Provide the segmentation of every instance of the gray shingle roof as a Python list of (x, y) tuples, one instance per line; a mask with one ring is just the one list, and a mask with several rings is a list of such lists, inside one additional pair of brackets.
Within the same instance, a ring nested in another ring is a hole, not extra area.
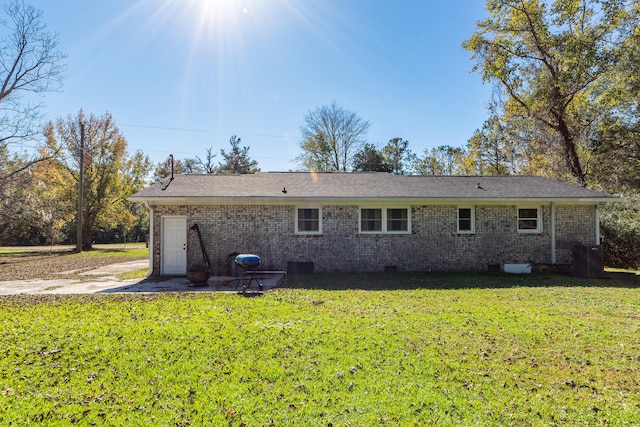
[(176, 199), (231, 199), (238, 198), (275, 199), (279, 200), (311, 198), (334, 199), (433, 199), (450, 200), (457, 199), (478, 200), (532, 199), (541, 200), (573, 200), (604, 201), (616, 199), (616, 196), (537, 176), (403, 176), (384, 173), (313, 173), (291, 172), (267, 172), (242, 175), (179, 175), (163, 190), (169, 180), (154, 184), (132, 196), (130, 200), (143, 201), (158, 201)]

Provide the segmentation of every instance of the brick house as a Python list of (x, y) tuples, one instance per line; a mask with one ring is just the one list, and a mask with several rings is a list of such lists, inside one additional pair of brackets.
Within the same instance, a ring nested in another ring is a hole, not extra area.
[(197, 234), (189, 229), (198, 223), (215, 275), (229, 274), (231, 253), (249, 253), (260, 255), (263, 269), (282, 270), (298, 265), (312, 266), (315, 272), (438, 271), (483, 271), (502, 268), (511, 264), (528, 264), (535, 270), (571, 264), (573, 245), (599, 245), (598, 204), (616, 200), (615, 196), (540, 177), (528, 176), (400, 176), (383, 173), (330, 173), (268, 172), (249, 175), (178, 175), (172, 180), (154, 184), (132, 196), (130, 200), (144, 202), (151, 211), (151, 275), (184, 275), (191, 266), (202, 263), (202, 254)]

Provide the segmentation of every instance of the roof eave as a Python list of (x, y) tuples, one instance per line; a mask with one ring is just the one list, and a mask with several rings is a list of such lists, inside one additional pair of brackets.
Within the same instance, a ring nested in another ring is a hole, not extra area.
[(128, 200), (135, 202), (143, 202), (152, 205), (186, 205), (209, 204), (223, 205), (274, 204), (305, 204), (312, 203), (321, 204), (386, 203), (411, 204), (503, 204), (549, 203), (551, 202), (565, 204), (595, 204), (620, 201), (621, 197), (613, 196), (580, 198), (580, 197), (545, 197), (528, 198), (488, 197), (484, 198), (470, 197), (351, 197), (289, 197), (285, 196), (279, 197), (248, 196), (242, 197), (212, 197), (208, 196), (196, 197), (192, 196), (188, 197), (154, 197), (132, 196)]

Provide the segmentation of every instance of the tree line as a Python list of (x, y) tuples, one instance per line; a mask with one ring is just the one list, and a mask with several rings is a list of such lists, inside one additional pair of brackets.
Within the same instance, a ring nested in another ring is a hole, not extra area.
[[(473, 68), (495, 91), (488, 105), (488, 118), (463, 147), (444, 145), (426, 150), (423, 156), (415, 156), (404, 146), (403, 170), (421, 174), (526, 174), (541, 175), (624, 196), (623, 202), (605, 206), (601, 211), (601, 227), (607, 249), (609, 265), (640, 266), (640, 55), (640, 3), (636, 0), (487, 0), (488, 17), (476, 24), (476, 32), (462, 44), (475, 62)], [(310, 112), (305, 118), (300, 162), (308, 169), (343, 171), (350, 165), (355, 170), (363, 170), (361, 161), (387, 171), (384, 153), (365, 143), (368, 123), (333, 104)]]
[(215, 164), (215, 159), (217, 155), (212, 147), (207, 148), (203, 157), (197, 156), (193, 158), (177, 159), (169, 158), (162, 162), (159, 162), (154, 169), (152, 181), (157, 182), (169, 177), (173, 171), (174, 174), (252, 174), (260, 171), (257, 161), (250, 158), (249, 153), (250, 146), (239, 147), (242, 139), (234, 135), (229, 139), (230, 150), (220, 149), (221, 158), (224, 160)]
[[(21, 99), (27, 92), (42, 95), (60, 88), (66, 67), (64, 63), (65, 55), (58, 48), (58, 36), (47, 30), (41, 11), (20, 0), (13, 0), (4, 9), (7, 19), (0, 23), (0, 245), (38, 245), (82, 242), (81, 249), (91, 249), (94, 242), (108, 243), (147, 240), (149, 228), (148, 211), (144, 206), (128, 201), (128, 197), (153, 182), (168, 176), (167, 161), (154, 166), (148, 156), (141, 152), (129, 153), (125, 137), (109, 112), (103, 115), (87, 114), (82, 110), (75, 114), (41, 123), (40, 104), (34, 105)], [(175, 173), (252, 173), (259, 170), (256, 162), (248, 157), (248, 147), (239, 147), (240, 139), (232, 136), (230, 151), (220, 150), (222, 161), (215, 166), (213, 148), (209, 148), (202, 158), (177, 160)]]
[[(307, 111), (301, 127), (300, 154), (295, 160), (298, 170), (330, 172), (373, 171), (400, 174), (443, 175), (490, 175), (523, 174), (541, 175), (624, 196), (623, 202), (604, 207), (601, 212), (602, 230), (612, 265), (640, 266), (640, 12), (638, 1), (612, 0), (488, 0), (488, 17), (477, 23), (474, 34), (462, 44), (474, 62), (473, 68), (494, 91), (487, 107), (488, 119), (461, 146), (439, 145), (414, 154), (408, 141), (396, 136), (380, 147), (367, 141), (369, 122), (335, 102)], [(147, 209), (127, 201), (127, 197), (151, 182), (163, 180), (172, 173), (253, 173), (260, 170), (258, 162), (250, 158), (248, 149), (237, 136), (231, 136), (229, 150), (208, 148), (203, 155), (152, 164), (144, 153), (128, 153), (126, 139), (110, 115), (78, 114), (41, 123), (39, 106), (23, 101), (21, 94), (32, 93), (45, 94), (60, 87), (66, 66), (55, 35), (47, 30), (40, 11), (19, 0), (12, 0), (5, 9), (7, 19), (2, 22), (0, 48), (0, 244), (70, 243), (74, 240), (81, 168), (84, 174), (83, 240), (89, 247), (93, 241), (144, 240), (148, 231)], [(35, 155), (21, 148), (36, 144)]]

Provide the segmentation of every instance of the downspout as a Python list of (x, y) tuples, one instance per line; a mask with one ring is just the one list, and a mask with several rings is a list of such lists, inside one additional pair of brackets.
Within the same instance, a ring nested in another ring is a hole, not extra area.
[(556, 266), (557, 262), (556, 245), (556, 205), (552, 202), (550, 203), (551, 213), (551, 260), (552, 266)]
[(152, 276), (154, 271), (154, 239), (154, 212), (152, 207), (150, 206), (148, 201), (145, 201), (145, 204), (149, 211), (150, 226), (149, 231), (149, 243), (148, 241), (149, 247), (149, 272), (147, 276), (148, 277)]
[(599, 212), (599, 207), (597, 204), (595, 207), (595, 242), (596, 246), (601, 244), (600, 227)]

